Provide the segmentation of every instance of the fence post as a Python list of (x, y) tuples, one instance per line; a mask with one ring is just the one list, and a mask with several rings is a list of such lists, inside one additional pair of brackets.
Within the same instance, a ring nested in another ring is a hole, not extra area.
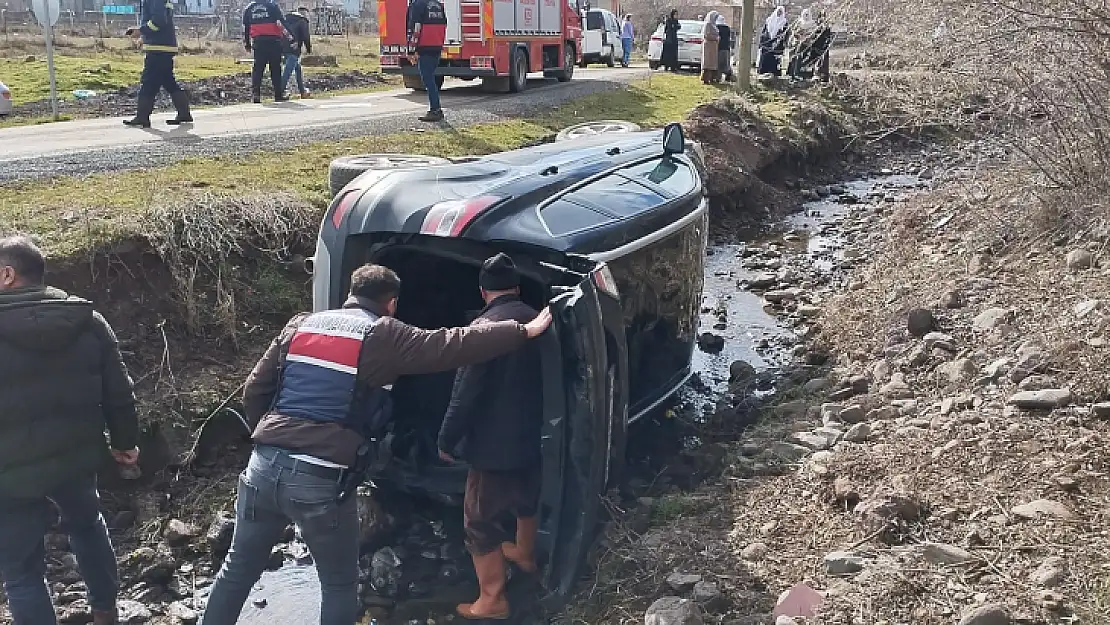
[(752, 51), (754, 32), (754, 0), (743, 0), (740, 30), (740, 40), (738, 44), (740, 46), (737, 77), (737, 89), (745, 90), (749, 89), (751, 85)]

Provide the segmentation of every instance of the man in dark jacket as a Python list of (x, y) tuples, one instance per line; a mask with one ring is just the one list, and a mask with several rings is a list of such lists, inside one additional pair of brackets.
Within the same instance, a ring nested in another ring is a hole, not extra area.
[(284, 49), (284, 41), (289, 24), (274, 0), (253, 0), (245, 9), (243, 14), (244, 44), (246, 51), (253, 52), (252, 85), (252, 102), (261, 103), (261, 85), (264, 72), (269, 68), (275, 101), (279, 102), (287, 100), (282, 91), (282, 60)]
[(289, 36), (285, 39), (286, 47), (284, 60), (285, 64), (282, 80), (283, 86), (283, 93), (288, 94), (290, 78), (295, 74), (299, 94), (302, 99), (312, 97), (304, 85), (303, 74), (300, 62), (302, 47), (308, 54), (312, 54), (311, 36), (307, 8), (301, 7), (297, 11), (287, 15), (287, 22), (289, 26)]
[(439, 86), (436, 75), (446, 37), (448, 18), (441, 0), (412, 0), (407, 13), (407, 30), (409, 38), (409, 49), (416, 53), (418, 70), (429, 99), (429, 112), (418, 119), (427, 122), (443, 122), (444, 116), (440, 101)]
[(248, 420), (258, 422), (253, 434), (255, 449), (239, 481), (236, 524), (230, 551), (212, 589), (201, 625), (230, 625), (236, 622), (246, 598), (268, 564), (272, 547), (279, 541), (290, 521), (296, 523), (313, 556), (322, 588), (321, 625), (352, 625), (358, 616), (358, 518), (355, 498), (339, 501), (340, 487), (355, 471), (391, 420), (389, 387), (399, 376), (448, 370), (501, 356), (542, 333), (552, 321), (548, 311), (526, 326), (512, 321), (472, 328), (421, 330), (394, 319), (401, 281), (391, 269), (368, 264), (353, 272), (349, 298), (341, 309), (295, 316), (277, 337), (250, 374), (244, 390), (244, 407)]
[(149, 0), (142, 3), (141, 27), (129, 29), (128, 33), (135, 38), (141, 38), (144, 54), (144, 67), (141, 76), (135, 117), (122, 123), (131, 126), (145, 128), (151, 127), (150, 116), (154, 109), (156, 97), (161, 89), (165, 89), (170, 96), (177, 113), (176, 117), (166, 121), (170, 126), (193, 122), (187, 94), (177, 82), (174, 73), (174, 57), (178, 51), (173, 16), (173, 0)]
[(107, 529), (100, 511), (95, 475), (108, 456), (107, 429), (114, 458), (123, 465), (138, 462), (138, 425), (131, 381), (111, 328), (88, 302), (44, 285), (45, 258), (27, 237), (0, 238), (0, 569), (14, 625), (53, 625), (56, 621), (50, 594), (44, 579), (46, 572), (44, 538), (54, 516), (52, 505), (56, 505), (87, 589), (87, 597), (95, 625), (110, 625), (116, 622), (117, 568)]
[[(451, 462), (457, 446), (465, 439), (461, 456), (470, 466), (464, 500), (464, 522), (466, 541), (479, 579), (480, 595), (476, 603), (458, 605), (459, 615), (469, 619), (500, 619), (509, 617), (509, 606), (505, 593), (505, 557), (528, 573), (536, 570), (534, 549), (537, 531), (537, 511), (541, 482), (540, 464), (543, 409), (541, 360), (538, 346), (531, 344), (498, 359), (464, 368), (458, 373), (438, 440), (441, 458)], [(526, 323), (538, 313), (520, 299), (520, 276), (511, 258), (502, 253), (485, 261), (478, 280), (486, 307), (471, 327), (509, 320)], [(516, 516), (516, 542), (502, 544), (498, 518), (508, 513)]]

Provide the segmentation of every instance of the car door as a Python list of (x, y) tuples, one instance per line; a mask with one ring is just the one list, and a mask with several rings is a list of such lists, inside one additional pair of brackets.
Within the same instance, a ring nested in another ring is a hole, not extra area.
[[(543, 484), (541, 503), (546, 516), (541, 535), (541, 545), (549, 556), (544, 573), (544, 586), (549, 593), (545, 601), (552, 608), (562, 605), (573, 589), (583, 562), (596, 534), (610, 456), (612, 426), (608, 384), (608, 365), (599, 291), (590, 272), (585, 272), (575, 286), (565, 287), (551, 302), (553, 317), (552, 331), (561, 356), (563, 416), (558, 424), (545, 424)], [(583, 264), (604, 267), (582, 258)]]

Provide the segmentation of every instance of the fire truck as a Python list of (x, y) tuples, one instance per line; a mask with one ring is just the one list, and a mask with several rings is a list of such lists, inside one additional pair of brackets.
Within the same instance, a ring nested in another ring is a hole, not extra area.
[[(437, 72), (437, 83), (441, 85), (444, 77), (449, 76), (466, 80), (481, 79), (484, 87), (499, 91), (518, 92), (526, 89), (528, 73), (539, 73), (562, 82), (570, 81), (576, 64), (581, 58), (582, 25), (579, 0), (443, 0), (448, 19), (446, 42)], [(408, 0), (378, 0), (378, 20), (381, 49), (380, 62), (383, 73), (401, 75), (407, 88), (423, 89), (414, 58), (409, 55), (407, 24)]]

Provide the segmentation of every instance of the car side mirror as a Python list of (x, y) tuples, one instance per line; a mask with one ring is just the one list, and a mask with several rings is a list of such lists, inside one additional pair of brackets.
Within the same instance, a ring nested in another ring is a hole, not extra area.
[(663, 141), (664, 154), (671, 155), (685, 153), (685, 142), (684, 133), (681, 124), (677, 123), (671, 123), (664, 128)]

